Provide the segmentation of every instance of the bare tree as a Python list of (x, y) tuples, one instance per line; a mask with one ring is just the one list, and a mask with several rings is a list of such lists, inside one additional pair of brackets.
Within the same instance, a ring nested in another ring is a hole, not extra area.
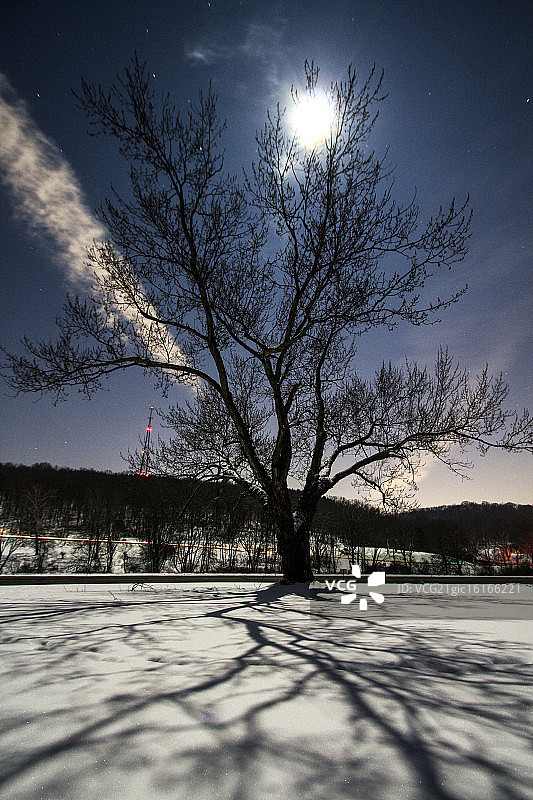
[(24, 491), (24, 505), (20, 512), (19, 530), (23, 535), (32, 537), (34, 548), (34, 561), (33, 568), (35, 572), (43, 572), (52, 546), (50, 524), (53, 494), (34, 482)]
[[(507, 387), (485, 371), (475, 380), (455, 365), (446, 351), (439, 352), (434, 371), (407, 362), (403, 368), (384, 362), (370, 381), (357, 374), (354, 358), (358, 337), (381, 325), (391, 330), (402, 322), (420, 326), (437, 321), (437, 314), (459, 299), (462, 292), (424, 302), (433, 274), (465, 258), (471, 216), (466, 204), (452, 203), (421, 224), (415, 202), (402, 206), (393, 199), (389, 168), (367, 146), (382, 96), (381, 79), (374, 72), (361, 84), (350, 67), (345, 80), (328, 88), (333, 120), (323, 140), (309, 149), (290, 128), (287, 112), (278, 105), (257, 137), (257, 159), (241, 182), (225, 174), (220, 140), (224, 130), (211, 89), (182, 117), (166, 94), (158, 103), (146, 69), (136, 58), (109, 91), (84, 83), (79, 99), (96, 131), (113, 135), (131, 167), (131, 197), (107, 200), (99, 215), (109, 231), (109, 241), (95, 245), (90, 254), (98, 282), (92, 300), (68, 299), (57, 343), (26, 341), (26, 356), (7, 356), (7, 380), (17, 392), (50, 391), (60, 398), (74, 385), (90, 394), (100, 387), (102, 378), (118, 370), (139, 366), (155, 377), (165, 394), (177, 382), (191, 385), (190, 401), (166, 415), (175, 436), (159, 451), (159, 469), (179, 474), (229, 479), (245, 487), (268, 507), (286, 582), (305, 581), (312, 577), (309, 549), (310, 526), (320, 497), (347, 477), (388, 497), (398, 478), (415, 475), (421, 454), (437, 458), (458, 470), (454, 447), (532, 449), (532, 420), (503, 410)], [(306, 63), (307, 96), (319, 92), (318, 70)], [(290, 481), (300, 486), (296, 509), (291, 503)], [(304, 100), (293, 92), (295, 105)]]

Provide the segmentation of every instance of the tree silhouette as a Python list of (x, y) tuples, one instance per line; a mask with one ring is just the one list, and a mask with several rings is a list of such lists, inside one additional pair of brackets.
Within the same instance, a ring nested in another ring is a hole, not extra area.
[[(392, 497), (399, 479), (414, 478), (421, 455), (428, 454), (458, 469), (454, 447), (532, 449), (532, 424), (527, 412), (521, 417), (502, 408), (508, 388), (486, 370), (474, 380), (442, 350), (432, 370), (409, 362), (400, 368), (384, 360), (370, 381), (356, 372), (355, 352), (359, 337), (382, 325), (391, 330), (403, 322), (420, 327), (437, 321), (437, 314), (458, 300), (464, 291), (424, 301), (436, 271), (450, 268), (466, 255), (470, 221), (468, 202), (442, 207), (424, 224), (414, 202), (403, 206), (394, 201), (389, 167), (366, 147), (382, 98), (382, 79), (374, 72), (361, 84), (350, 66), (345, 80), (331, 85), (328, 94), (333, 120), (323, 139), (307, 148), (291, 128), (288, 113), (278, 105), (257, 136), (257, 158), (241, 182), (225, 173), (221, 140), (225, 126), (216, 114), (216, 99), (210, 88), (183, 117), (167, 95), (158, 102), (148, 72), (136, 57), (109, 91), (83, 82), (79, 99), (96, 132), (111, 134), (130, 166), (131, 197), (107, 199), (99, 215), (109, 231), (109, 240), (95, 244), (89, 255), (97, 276), (93, 299), (68, 299), (56, 343), (25, 341), (26, 356), (7, 356), (7, 380), (16, 391), (49, 391), (62, 398), (71, 386), (93, 393), (104, 376), (135, 366), (154, 376), (164, 394), (179, 382), (190, 385), (190, 400), (170, 410), (166, 420), (175, 433), (158, 451), (158, 469), (180, 475), (232, 480), (262, 500), (273, 523), (285, 581), (308, 581), (312, 576), (309, 546), (311, 524), (320, 498), (345, 478), (380, 491), (384, 499)], [(306, 63), (306, 92), (292, 92), (295, 106), (320, 92), (317, 68)], [(292, 481), (301, 488), (295, 509), (288, 489)]]

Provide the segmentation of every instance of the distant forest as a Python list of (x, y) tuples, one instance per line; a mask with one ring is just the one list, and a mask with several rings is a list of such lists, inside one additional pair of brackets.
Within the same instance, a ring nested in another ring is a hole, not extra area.
[[(279, 572), (274, 535), (264, 507), (230, 482), (216, 484), (154, 476), (146, 477), (59, 468), (43, 463), (30, 466), (0, 464), (0, 572)], [(314, 574), (333, 572), (349, 563), (358, 563), (365, 569), (379, 568), (398, 573), (531, 572), (533, 549), (533, 505), (470, 503), (391, 514), (360, 502), (337, 498), (322, 498), (312, 530), (312, 553)]]

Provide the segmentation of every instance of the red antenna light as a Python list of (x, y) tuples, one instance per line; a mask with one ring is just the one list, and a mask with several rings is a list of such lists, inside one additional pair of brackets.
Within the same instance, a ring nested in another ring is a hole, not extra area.
[(143, 445), (141, 464), (138, 476), (147, 477), (150, 475), (149, 469), (150, 451), (150, 443), (152, 428), (152, 418), (154, 407), (150, 407), (148, 425), (146, 429), (146, 433)]

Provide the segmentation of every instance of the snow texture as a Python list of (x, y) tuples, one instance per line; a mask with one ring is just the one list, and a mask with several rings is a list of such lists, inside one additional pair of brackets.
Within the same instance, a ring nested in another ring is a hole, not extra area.
[(176, 800), (268, 800), (325, 800), (523, 800), (533, 798), (532, 667), (533, 637), (531, 620), (398, 618), (386, 616), (387, 601), (367, 615), (353, 603), (342, 617), (328, 616), (301, 586), (234, 584), (122, 585), (0, 587), (1, 661), (0, 797), (4, 800)]

